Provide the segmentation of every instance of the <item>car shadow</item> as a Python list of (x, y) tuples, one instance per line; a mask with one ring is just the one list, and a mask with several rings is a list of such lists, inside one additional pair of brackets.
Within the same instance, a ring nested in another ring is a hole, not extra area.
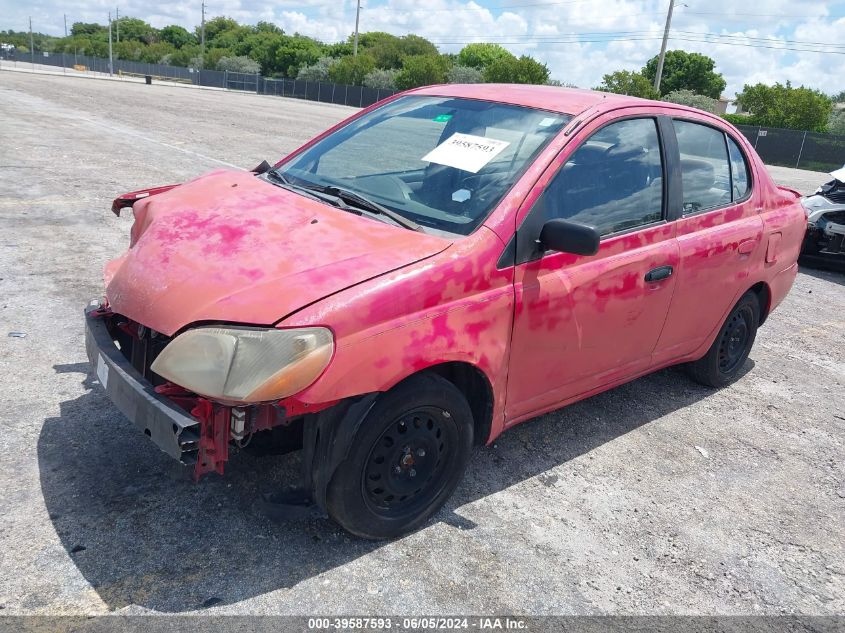
[[(242, 451), (233, 453), (224, 477), (213, 475), (194, 485), (189, 470), (158, 450), (105, 398), (87, 364), (55, 366), (56, 372), (79, 372), (87, 391), (80, 397), (60, 403), (60, 415), (46, 419), (38, 440), (39, 468), (44, 501), (59, 538), (78, 569), (112, 611), (135, 604), (162, 612), (178, 612), (231, 603), (287, 587), (363, 556), (383, 545), (350, 536), (326, 518), (313, 517), (281, 523), (268, 517), (260, 497), (296, 480), (300, 454), (257, 457)], [(435, 519), (461, 529), (474, 529), (475, 523), (460, 516), (459, 507), (539, 475), (548, 486), (557, 478), (542, 474), (650, 422), (710, 395), (714, 391), (694, 384), (676, 368), (659, 372), (513, 428), (497, 439), (494, 447), (475, 450), (463, 484)], [(750, 359), (743, 371), (754, 366)]]
[(800, 272), (809, 276), (841, 285), (845, 286), (845, 265), (841, 264), (837, 266), (833, 264), (822, 262), (818, 262), (814, 265), (813, 263), (807, 263), (801, 264), (799, 260)]

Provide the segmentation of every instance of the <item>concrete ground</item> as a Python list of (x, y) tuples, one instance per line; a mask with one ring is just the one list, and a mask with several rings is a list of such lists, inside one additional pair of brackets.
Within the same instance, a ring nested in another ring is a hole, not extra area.
[[(422, 614), (438, 613), (677, 614), (842, 614), (845, 610), (845, 474), (843, 468), (845, 425), (845, 277), (803, 270), (788, 298), (760, 331), (745, 374), (731, 387), (717, 392), (695, 385), (679, 370), (665, 370), (512, 429), (489, 448), (475, 450), (464, 484), (428, 528), (391, 543), (369, 543), (351, 537), (326, 520), (273, 523), (257, 505), (259, 495), (294, 477), (298, 456), (256, 458), (239, 452), (227, 466), (228, 474), (193, 484), (185, 470), (162, 453), (115, 410), (95, 382), (84, 357), (81, 307), (100, 292), (102, 264), (126, 248), (130, 217), (114, 218), (108, 207), (115, 194), (145, 186), (180, 181), (226, 163), (246, 167), (280, 156), (353, 110), (343, 107), (243, 94), (0, 72), (0, 497), (0, 606), (5, 614), (145, 612)], [(773, 169), (777, 180), (809, 192), (826, 179), (825, 175)]]

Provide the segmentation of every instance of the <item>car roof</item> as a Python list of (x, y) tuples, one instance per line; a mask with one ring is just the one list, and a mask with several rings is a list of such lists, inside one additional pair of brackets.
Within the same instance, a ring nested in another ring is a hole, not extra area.
[(449, 84), (428, 86), (409, 91), (411, 94), (478, 99), (548, 110), (573, 115), (577, 115), (591, 108), (599, 106), (603, 109), (649, 105), (665, 107), (666, 103), (611, 93), (573, 88), (566, 88), (554, 86), (518, 84), (488, 84)]

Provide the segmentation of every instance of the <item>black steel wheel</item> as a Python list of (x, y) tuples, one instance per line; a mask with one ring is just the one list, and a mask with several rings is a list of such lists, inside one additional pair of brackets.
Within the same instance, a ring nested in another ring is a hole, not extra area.
[(365, 500), (374, 512), (388, 516), (399, 516), (413, 511), (430, 496), (440, 490), (448, 481), (448, 465), (453, 452), (459, 443), (459, 433), (450, 412), (435, 407), (425, 406), (407, 412), (389, 424), (373, 446), (362, 474), (362, 483)]
[(746, 303), (739, 309), (732, 312), (726, 324), (720, 334), (718, 352), (718, 364), (720, 372), (724, 374), (733, 373), (746, 359), (750, 348), (748, 344), (752, 331), (755, 315), (750, 305)]
[(327, 489), (326, 504), (330, 516), (347, 530), (362, 537), (374, 539), (392, 538), (409, 532), (420, 526), (445, 503), (462, 477), (472, 447), (473, 421), (468, 402), (452, 383), (433, 373), (424, 373), (410, 378), (380, 397), (352, 440), (348, 458), (338, 466)]
[(689, 365), (690, 374), (696, 381), (708, 386), (723, 387), (734, 381), (745, 363), (755, 340), (760, 317), (760, 305), (756, 294), (750, 291), (743, 295), (730, 313), (705, 356)]

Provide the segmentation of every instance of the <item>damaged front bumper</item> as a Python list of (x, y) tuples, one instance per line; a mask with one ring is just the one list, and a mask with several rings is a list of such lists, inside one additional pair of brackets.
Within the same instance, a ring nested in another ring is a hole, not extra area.
[(334, 406), (337, 402), (313, 404), (290, 398), (277, 402), (246, 405), (229, 405), (215, 402), (166, 381), (152, 372), (151, 365), (157, 354), (171, 340), (112, 311), (95, 299), (85, 308), (86, 346), (88, 358), (108, 396), (121, 412), (150, 438), (161, 450), (184, 464), (192, 466), (195, 480), (210, 472), (223, 473), (232, 443), (244, 448), (256, 434), (279, 427), (294, 427), (296, 422)]
[(155, 389), (131, 364), (115, 344), (104, 318), (107, 314), (95, 300), (85, 309), (86, 335), (86, 349), (89, 360), (109, 398), (122, 413), (148, 436), (164, 452), (185, 464), (196, 464), (201, 435), (201, 421), (189, 414)]
[(802, 198), (802, 203), (806, 211), (808, 224), (801, 251), (799, 263), (837, 269), (845, 271), (845, 184), (837, 179), (821, 187), (815, 195)]

